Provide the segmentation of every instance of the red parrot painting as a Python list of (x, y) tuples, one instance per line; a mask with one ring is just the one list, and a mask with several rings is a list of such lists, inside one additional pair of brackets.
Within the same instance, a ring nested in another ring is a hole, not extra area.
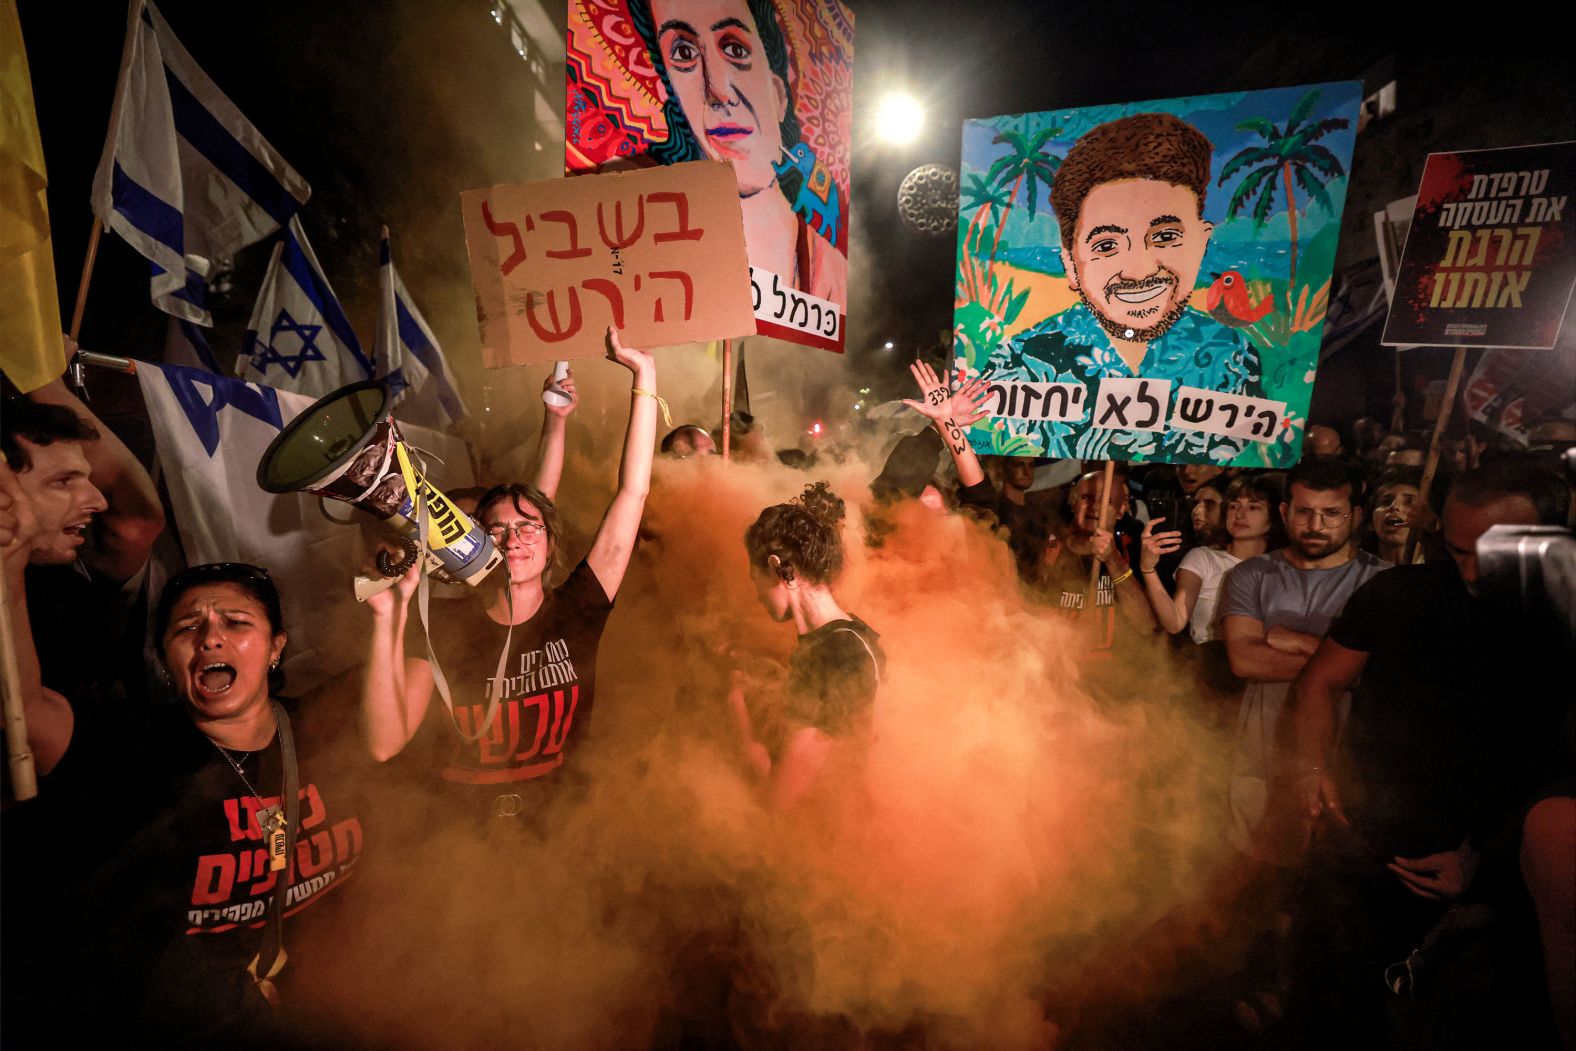
[(1256, 304), (1252, 303), (1245, 279), (1239, 271), (1229, 270), (1217, 275), (1207, 291), (1206, 307), (1211, 316), (1221, 323), (1234, 328), (1241, 328), (1255, 324), (1271, 312), (1273, 306), (1271, 298), (1268, 294)]

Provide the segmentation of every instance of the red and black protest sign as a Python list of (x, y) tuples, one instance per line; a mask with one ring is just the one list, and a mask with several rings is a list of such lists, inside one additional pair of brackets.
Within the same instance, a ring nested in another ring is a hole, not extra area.
[(1576, 141), (1501, 149), (1428, 155), (1382, 341), (1383, 345), (1416, 345), (1552, 349), (1576, 283), (1576, 216), (1570, 203), (1576, 186)]

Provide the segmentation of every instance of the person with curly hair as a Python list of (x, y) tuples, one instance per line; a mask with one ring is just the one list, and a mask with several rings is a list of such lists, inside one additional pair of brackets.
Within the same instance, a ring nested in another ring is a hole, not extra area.
[(764, 786), (771, 806), (788, 808), (810, 789), (841, 740), (856, 737), (867, 725), (886, 661), (875, 630), (842, 608), (831, 589), (843, 566), (845, 552), (840, 528), (846, 507), (825, 482), (816, 482), (794, 500), (765, 508), (744, 535), (751, 575), (761, 604), (776, 623), (793, 622), (800, 641), (789, 662), (782, 742), (774, 751), (759, 738), (745, 694), (747, 681), (741, 672), (734, 672), (729, 704), (749, 769)]

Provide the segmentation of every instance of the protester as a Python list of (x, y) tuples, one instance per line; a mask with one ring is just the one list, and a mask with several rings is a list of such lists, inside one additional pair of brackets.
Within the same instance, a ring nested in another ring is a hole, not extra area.
[[(1075, 622), (1084, 636), (1084, 658), (1103, 662), (1121, 653), (1131, 654), (1131, 645), (1154, 634), (1155, 623), (1134, 568), (1138, 557), (1140, 529), (1128, 516), (1129, 500), (1125, 474), (1120, 468), (1113, 475), (1104, 518), (1112, 525), (1100, 527), (1104, 470), (1087, 472), (1068, 493), (1070, 524), (1059, 545), (1064, 550), (1059, 556), (1043, 559), (1034, 583), (1037, 590), (1055, 603), (1061, 615)], [(1091, 574), (1096, 575), (1093, 602), (1088, 602)], [(1051, 557), (1053, 549), (1048, 543), (1046, 555)]]
[(761, 732), (746, 696), (749, 679), (736, 671), (728, 701), (748, 769), (762, 783), (769, 805), (786, 809), (809, 792), (841, 741), (857, 738), (868, 729), (871, 709), (881, 682), (885, 659), (876, 632), (856, 616), (845, 611), (831, 590), (845, 560), (841, 529), (845, 505), (823, 481), (807, 487), (796, 500), (764, 509), (744, 535), (751, 576), (761, 603), (773, 621), (793, 623), (800, 639), (790, 661), (779, 746), (770, 749), (762, 738), (775, 739), (780, 735)]
[(679, 459), (716, 454), (717, 448), (709, 432), (696, 424), (684, 424), (675, 428), (662, 438), (659, 451), (664, 455)]
[(1347, 464), (1332, 458), (1308, 458), (1288, 473), (1288, 492), (1280, 510), (1289, 534), (1289, 547), (1242, 562), (1227, 576), (1221, 606), (1224, 634), (1232, 670), (1248, 684), (1240, 706), (1231, 791), (1231, 842), (1242, 853), (1266, 862), (1290, 862), (1298, 850), (1298, 827), (1267, 811), (1282, 716), (1289, 688), (1351, 593), (1385, 565), (1365, 552), (1352, 553), (1349, 540), (1361, 522), (1362, 510), (1353, 497), (1358, 483)]
[[(1384, 1010), (1374, 979), (1420, 946), (1453, 902), (1493, 902), (1492, 887), (1474, 895), (1474, 871), (1497, 847), (1508, 869), (1516, 856), (1502, 845), (1534, 790), (1553, 778), (1569, 687), (1543, 634), (1512, 613), (1492, 608), (1479, 597), (1476, 543), (1492, 525), (1561, 524), (1570, 497), (1566, 483), (1537, 465), (1511, 461), (1486, 466), (1456, 479), (1445, 502), (1442, 532), (1451, 560), (1396, 569), (1359, 588), (1295, 683), (1293, 712), (1300, 803), (1311, 817), (1323, 817), (1326, 832), (1300, 958), (1308, 965), (1309, 1010), (1330, 1038), (1383, 1024)], [(1481, 1016), (1482, 1038), (1520, 1032), (1516, 1018)], [(1488, 975), (1459, 987), (1459, 996), (1493, 996)], [(1349, 716), (1336, 744), (1341, 697), (1355, 688)], [(1328, 1018), (1320, 1007), (1340, 1003), (1342, 1019)]]
[[(1164, 519), (1153, 519), (1143, 530), (1140, 567), (1145, 593), (1161, 627), (1172, 635), (1187, 629), (1193, 642), (1203, 644), (1216, 638), (1216, 609), (1219, 591), (1227, 572), (1243, 560), (1264, 554), (1277, 527), (1278, 495), (1262, 477), (1245, 476), (1234, 479), (1226, 489), (1225, 522), (1212, 525), (1198, 512), (1202, 502), (1195, 505), (1194, 532), (1203, 542), (1183, 555), (1177, 574), (1176, 594), (1165, 592), (1156, 569), (1161, 557), (1178, 549), (1182, 543), (1181, 531), (1154, 531)], [(1197, 494), (1212, 492), (1211, 486), (1201, 486)]]
[[(8, 399), (0, 415), (4, 453), (38, 517), (38, 531), (28, 558), (27, 591), (44, 682), (76, 705), (146, 698), (140, 592), (149, 554), (164, 525), (164, 515), (153, 482), (131, 451), (58, 379), (24, 398)], [(83, 649), (79, 640), (93, 638), (99, 644)]]
[(278, 594), (265, 569), (245, 564), (208, 564), (182, 570), (165, 585), (154, 619), (164, 671), (181, 703), (149, 709), (77, 704), (41, 683), (22, 589), (29, 539), (31, 510), (7, 468), (0, 467), (0, 541), (5, 541), (6, 584), (31, 749), (41, 777), (40, 798), (7, 817), (8, 900), (31, 903), (25, 914), (12, 910), (7, 922), (6, 1025), (8, 1043), (82, 1047), (108, 1039), (140, 1046), (277, 1046), (289, 1030), (292, 989), (312, 988), (311, 973), (329, 962), (300, 951), (289, 962), (272, 947), (302, 924), (332, 923), (336, 905), (318, 908), (328, 889), (346, 881), (362, 852), (364, 836), (352, 799), (310, 732), (291, 733), (278, 665), (287, 642)]
[(609, 357), (632, 372), (632, 401), (617, 490), (587, 554), (560, 585), (546, 586), (564, 541), (554, 503), (533, 486), (519, 483), (495, 487), (478, 503), (478, 519), (505, 558), (492, 587), (430, 625), (432, 662), (421, 622), (409, 616), (410, 599), (418, 589), (420, 569), (414, 567), (395, 588), (367, 600), (374, 620), (361, 703), (369, 749), (376, 760), (386, 761), (403, 751), (421, 728), (437, 683), (437, 668), (455, 687), (451, 713), (434, 711), (429, 733), (448, 742), (439, 777), (474, 816), (534, 817), (548, 798), (552, 779), (586, 735), (595, 695), (596, 655), (605, 623), (629, 562), (649, 487), (657, 415), (654, 362), (649, 353), (623, 346), (615, 330), (608, 329)]
[(962, 431), (983, 416), (986, 382), (978, 377), (965, 383), (957, 393), (951, 393), (929, 365), (920, 361), (909, 367), (923, 395), (918, 399), (903, 402), (931, 420), (952, 457), (958, 476), (957, 500), (961, 506), (989, 514), (1005, 531), (1021, 578), (1028, 579), (1034, 575), (1036, 562), (1052, 532), (1053, 513), (1044, 506), (1033, 506), (1025, 499), (1034, 477), (1032, 461), (1017, 457), (1002, 457), (1003, 488), (998, 492), (990, 483), (981, 464)]
[(1421, 511), (1421, 469), (1401, 466), (1385, 470), (1374, 483), (1369, 502), (1367, 527), (1360, 547), (1390, 565), (1401, 564), (1414, 519)]
[(1333, 427), (1323, 424), (1311, 424), (1307, 429), (1304, 441), (1303, 456), (1343, 456), (1345, 449), (1339, 431)]

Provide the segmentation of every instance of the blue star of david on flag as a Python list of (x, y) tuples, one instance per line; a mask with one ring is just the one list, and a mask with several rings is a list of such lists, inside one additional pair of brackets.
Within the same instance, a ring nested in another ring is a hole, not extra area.
[[(315, 341), (323, 326), (297, 322), (286, 309), (281, 309), (270, 330), (269, 341), (253, 359), (258, 372), (266, 374), (271, 365), (277, 364), (292, 378), (298, 377), (303, 367), (311, 362), (326, 361), (325, 357)], [(282, 353), (280, 347), (280, 337), (285, 334), (293, 334), (299, 342), (299, 350), (293, 355)]]

